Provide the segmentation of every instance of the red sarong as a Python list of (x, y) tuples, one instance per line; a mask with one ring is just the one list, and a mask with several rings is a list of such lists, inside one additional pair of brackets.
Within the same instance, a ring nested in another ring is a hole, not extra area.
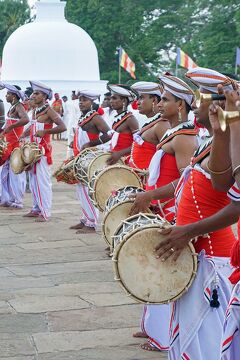
[(142, 145), (137, 144), (139, 143), (133, 142), (132, 147), (132, 151), (130, 160), (129, 165), (136, 168), (143, 169), (148, 169), (151, 160), (156, 151), (156, 145), (153, 144), (147, 141), (144, 141)]
[[(179, 178), (180, 176), (175, 157), (174, 155), (166, 153), (165, 152), (161, 160), (161, 162), (160, 175), (155, 186), (149, 186), (147, 183), (146, 188), (146, 190), (151, 190), (162, 187), (162, 186), (166, 185)], [(172, 199), (168, 198), (164, 198), (159, 201), (155, 200), (151, 202), (155, 207), (158, 203), (162, 204), (161, 207), (165, 217), (167, 221), (173, 221), (175, 215), (174, 211), (172, 211), (175, 206), (175, 200), (173, 197)], [(162, 216), (164, 215), (160, 212), (158, 213)]]
[(132, 146), (133, 138), (133, 137), (132, 133), (118, 133), (118, 137), (116, 145), (112, 149), (111, 151), (114, 152), (120, 151), (130, 147)]

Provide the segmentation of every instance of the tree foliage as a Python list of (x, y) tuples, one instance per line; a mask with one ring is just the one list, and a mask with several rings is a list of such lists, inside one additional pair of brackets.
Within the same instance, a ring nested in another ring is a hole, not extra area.
[[(69, 21), (78, 25), (88, 32), (97, 46), (100, 64), (101, 78), (114, 82), (118, 82), (118, 62), (117, 47), (121, 45), (135, 63), (137, 79), (144, 80), (154, 79), (157, 74), (163, 71), (175, 71), (176, 48), (179, 47), (189, 55), (200, 66), (206, 66), (224, 72), (234, 73), (236, 48), (240, 46), (240, 5), (239, 0), (133, 0), (67, 0), (66, 16)], [(7, 38), (16, 28), (30, 20), (30, 15), (26, 0), (0, 0), (0, 53)], [(122, 82), (131, 82), (132, 80), (129, 74), (122, 70)]]
[[(148, 80), (160, 71), (169, 70), (174, 71), (175, 66), (176, 48), (179, 47), (195, 60), (199, 66), (207, 66), (225, 72), (234, 72), (236, 47), (240, 45), (240, 4), (238, 0), (152, 0), (117, 0), (67, 0), (67, 16), (68, 20), (80, 26), (88, 32), (95, 42), (98, 49), (102, 79), (108, 79), (116, 82), (118, 78), (118, 59), (116, 53), (116, 49), (120, 44), (136, 64), (136, 74), (138, 79)], [(129, 75), (125, 72), (123, 80), (130, 81)]]
[(17, 28), (25, 23), (30, 20), (30, 12), (27, 0), (0, 0), (0, 59), (2, 53), (3, 47), (5, 43), (8, 38)]

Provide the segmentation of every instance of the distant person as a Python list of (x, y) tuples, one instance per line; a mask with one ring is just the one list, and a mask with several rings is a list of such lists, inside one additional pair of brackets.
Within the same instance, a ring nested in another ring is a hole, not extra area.
[(27, 114), (21, 101), (25, 100), (25, 94), (19, 87), (12, 85), (1, 83), (7, 89), (6, 100), (11, 106), (7, 114), (6, 121), (4, 125), (4, 130), (1, 132), (0, 137), (4, 139), (7, 143), (7, 148), (1, 159), (1, 164), (3, 164), (1, 175), (1, 183), (2, 187), (1, 202), (1, 207), (9, 207), (19, 209), (23, 208), (23, 197), (25, 192), (26, 180), (25, 171), (20, 174), (15, 174), (10, 167), (10, 156), (15, 148), (19, 147), (19, 139), (23, 132), (24, 127), (29, 121)]
[[(63, 108), (63, 115), (62, 119), (66, 127), (67, 129), (68, 127), (68, 123), (70, 122), (71, 118), (73, 115), (73, 104), (69, 101), (67, 96), (65, 94), (62, 98), (63, 104), (62, 102)], [(65, 133), (62, 133), (61, 137), (63, 140), (67, 140), (67, 131), (63, 132)]]
[(73, 156), (73, 150), (71, 146), (74, 136), (74, 129), (77, 127), (78, 121), (81, 115), (81, 111), (80, 111), (78, 94), (79, 93), (74, 90), (73, 89), (71, 97), (72, 111), (72, 115), (69, 120), (67, 128), (68, 149), (67, 152), (67, 158), (69, 158)]
[[(60, 97), (59, 93), (55, 93), (54, 96), (54, 100), (51, 105), (52, 109), (62, 118), (63, 114), (63, 108), (62, 99)], [(61, 133), (57, 133), (56, 136), (57, 134), (57, 140), (61, 140)], [(53, 140), (54, 138), (54, 133), (53, 135)]]
[[(52, 158), (51, 135), (54, 134), (64, 132), (66, 129), (64, 124), (59, 114), (56, 113), (49, 105), (48, 100), (51, 100), (52, 96), (52, 90), (45, 85), (35, 81), (31, 81), (30, 83), (33, 89), (32, 97), (34, 100), (36, 108), (34, 109), (33, 116), (33, 120), (30, 128), (23, 135), (23, 137), (30, 135), (30, 141), (36, 143), (45, 150), (44, 154), (37, 163), (33, 166), (29, 172), (30, 176), (30, 180), (33, 202), (33, 206), (30, 212), (23, 216), (25, 217), (35, 217), (37, 222), (45, 222), (51, 217), (52, 197), (52, 186), (50, 170), (50, 165), (52, 165)], [(53, 125), (57, 125), (54, 128)]]

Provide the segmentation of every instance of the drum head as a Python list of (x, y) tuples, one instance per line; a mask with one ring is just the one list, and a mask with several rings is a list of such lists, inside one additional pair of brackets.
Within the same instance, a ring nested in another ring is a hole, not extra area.
[(26, 164), (24, 162), (22, 157), (22, 153), (20, 148), (16, 148), (12, 151), (10, 159), (10, 165), (12, 169), (12, 171), (16, 174), (20, 174), (24, 169)]
[[(122, 221), (129, 217), (129, 214), (131, 209), (134, 202), (135, 201), (129, 199), (117, 204), (111, 208), (109, 212), (107, 212), (103, 220), (102, 229), (103, 237), (107, 244), (113, 247), (113, 244), (112, 237)], [(149, 208), (149, 213), (151, 213), (150, 209)]]
[(109, 196), (111, 195), (112, 191), (115, 191), (125, 186), (132, 186), (141, 187), (141, 181), (137, 175), (135, 174), (133, 170), (127, 167), (119, 165), (113, 165), (100, 172), (96, 177), (96, 179), (94, 182), (94, 187), (93, 189), (94, 193), (94, 197), (96, 204), (100, 211), (103, 211), (105, 208), (105, 204)]
[(150, 224), (136, 229), (125, 237), (115, 248), (113, 258), (116, 277), (129, 295), (139, 302), (155, 304), (161, 304), (168, 303), (177, 299), (189, 288), (194, 278), (197, 268), (197, 258), (194, 254), (194, 250), (192, 245), (186, 247), (182, 252), (176, 262), (170, 258), (163, 262), (155, 257), (154, 249), (160, 242), (164, 240), (164, 236), (159, 233), (159, 226)]
[[(102, 153), (94, 158), (89, 165), (88, 170), (88, 179), (90, 180), (96, 171), (104, 169), (110, 165), (107, 165), (107, 160), (111, 157), (111, 153)], [(123, 161), (121, 159), (116, 162), (120, 165), (123, 165)]]
[(30, 148), (29, 144), (27, 144), (23, 146), (22, 151), (22, 156), (24, 160), (25, 163), (28, 164), (32, 163), (33, 159), (34, 159), (34, 155)]

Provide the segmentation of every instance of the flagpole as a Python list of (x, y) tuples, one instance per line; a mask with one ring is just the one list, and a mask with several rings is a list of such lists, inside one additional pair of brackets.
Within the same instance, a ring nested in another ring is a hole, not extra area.
[(119, 66), (118, 79), (118, 83), (121, 84), (121, 69), (120, 60), (119, 62)]
[(175, 75), (177, 78), (178, 74), (178, 67), (179, 59), (178, 59), (180, 55), (179, 54), (179, 48), (177, 48), (177, 52), (176, 63)]
[(235, 75), (237, 75), (237, 69), (238, 65), (237, 62), (237, 58), (238, 46), (236, 49), (236, 56), (235, 69)]

